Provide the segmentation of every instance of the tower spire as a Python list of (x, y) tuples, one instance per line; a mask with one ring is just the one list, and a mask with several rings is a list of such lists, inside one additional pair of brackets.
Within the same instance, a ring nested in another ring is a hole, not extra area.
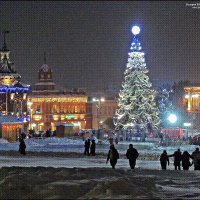
[(44, 52), (44, 64), (46, 64), (46, 52)]
[(5, 51), (9, 50), (7, 49), (6, 40), (6, 34), (7, 34), (11, 31), (5, 31), (5, 29), (2, 33), (3, 35), (4, 41), (2, 50)]

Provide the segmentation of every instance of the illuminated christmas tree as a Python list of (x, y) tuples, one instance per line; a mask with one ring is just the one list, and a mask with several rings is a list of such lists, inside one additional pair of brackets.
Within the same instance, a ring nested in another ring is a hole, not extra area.
[(149, 133), (154, 129), (158, 128), (160, 122), (159, 117), (159, 110), (156, 105), (155, 99), (156, 91), (153, 90), (147, 74), (148, 72), (145, 61), (145, 55), (143, 51), (142, 53), (142, 48), (137, 35), (140, 33), (140, 28), (137, 26), (133, 26), (132, 31), (134, 35), (133, 42), (131, 46), (131, 52), (129, 52), (128, 62), (124, 73), (125, 79), (122, 84), (122, 88), (119, 93), (118, 105), (118, 109), (116, 111), (116, 115), (114, 119), (114, 123), (117, 130), (118, 129), (137, 128), (137, 130), (146, 129)]

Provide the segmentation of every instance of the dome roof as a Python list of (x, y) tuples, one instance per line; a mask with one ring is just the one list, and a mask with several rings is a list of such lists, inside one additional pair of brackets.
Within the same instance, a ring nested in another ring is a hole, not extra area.
[(40, 69), (40, 71), (46, 72), (51, 71), (51, 69), (47, 64), (43, 64)]

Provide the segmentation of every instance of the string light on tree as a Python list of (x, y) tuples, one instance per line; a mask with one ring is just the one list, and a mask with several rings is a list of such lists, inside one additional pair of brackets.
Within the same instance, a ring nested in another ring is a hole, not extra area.
[(131, 45), (131, 52), (128, 53), (128, 60), (124, 74), (124, 80), (122, 84), (122, 88), (119, 93), (118, 104), (118, 108), (116, 111), (116, 115), (114, 119), (114, 123), (117, 129), (122, 129), (120, 128), (126, 129), (135, 126), (140, 127), (145, 127), (148, 129), (153, 129), (157, 128), (160, 122), (159, 117), (159, 111), (156, 105), (155, 98), (156, 92), (152, 89), (152, 85), (149, 80), (149, 78), (147, 74), (149, 70), (146, 66), (145, 58), (145, 54), (142, 50), (142, 48), (138, 37), (140, 33), (140, 26), (133, 26), (131, 30), (134, 36), (133, 41)]

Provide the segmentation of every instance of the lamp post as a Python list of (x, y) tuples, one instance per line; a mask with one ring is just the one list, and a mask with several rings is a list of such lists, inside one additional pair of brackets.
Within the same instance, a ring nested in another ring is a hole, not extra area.
[(27, 103), (29, 113), (30, 113), (29, 127), (29, 130), (33, 129), (32, 128), (32, 105), (33, 103), (29, 101)]
[(101, 103), (104, 102), (105, 102), (105, 98), (101, 97), (102, 98), (93, 98), (93, 100), (92, 101), (96, 103), (97, 115), (96, 114), (97, 122), (98, 130), (100, 127), (100, 122), (102, 127), (103, 122), (100, 120), (99, 119), (99, 112), (101, 108)]

